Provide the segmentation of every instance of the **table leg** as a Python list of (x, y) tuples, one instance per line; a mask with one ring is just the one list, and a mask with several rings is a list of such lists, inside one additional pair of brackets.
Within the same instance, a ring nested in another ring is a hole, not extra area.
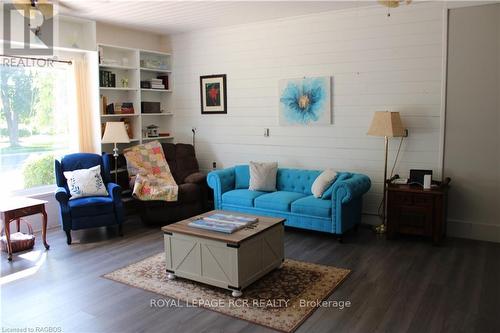
[(8, 254), (8, 261), (12, 261), (12, 250), (10, 236), (10, 223), (11, 221), (5, 219), (4, 221), (5, 225), (5, 232), (7, 244)]
[(16, 219), (17, 231), (18, 232), (20, 232), (20, 219), (18, 219), (20, 218)]
[(47, 243), (46, 236), (47, 230), (46, 232), (47, 226), (47, 214), (45, 209), (45, 205), (43, 205), (42, 208), (41, 214), (43, 215), (42, 234), (42, 238), (44, 245), (47, 250), (50, 248), (49, 244)]

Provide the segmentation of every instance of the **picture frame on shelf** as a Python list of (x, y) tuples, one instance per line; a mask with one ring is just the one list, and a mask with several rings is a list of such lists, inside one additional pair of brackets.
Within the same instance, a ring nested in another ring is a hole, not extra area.
[(200, 87), (201, 109), (201, 114), (227, 114), (227, 99), (226, 78), (226, 74), (218, 74), (212, 75), (200, 76)]

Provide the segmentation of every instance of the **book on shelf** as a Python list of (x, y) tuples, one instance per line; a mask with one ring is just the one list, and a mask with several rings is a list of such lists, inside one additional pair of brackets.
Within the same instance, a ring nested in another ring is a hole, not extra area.
[(133, 103), (129, 102), (125, 102), (121, 103), (112, 103), (108, 105), (107, 105), (105, 114), (133, 114), (135, 113), (133, 105)]
[(103, 62), (104, 54), (104, 50), (102, 46), (99, 46), (98, 49), (98, 59), (100, 66)]
[(106, 105), (106, 110), (105, 114), (109, 115), (111, 114), (115, 114), (115, 107), (114, 103), (113, 103)]
[(135, 111), (134, 110), (133, 103), (127, 102), (125, 102), (121, 104), (121, 114), (134, 114)]
[(160, 75), (156, 77), (159, 79), (161, 79), (162, 83), (165, 87), (165, 89), (169, 89), (169, 86), (168, 75)]
[(159, 79), (149, 79), (151, 80), (146, 80), (140, 81), (140, 85), (142, 89), (167, 89), (166, 85), (165, 85), (163, 80)]
[(102, 114), (106, 114), (107, 106), (107, 97), (103, 95), (100, 95), (100, 113)]
[(109, 71), (104, 70), (100, 70), (99, 73), (99, 83), (100, 87), (116, 87), (116, 74), (113, 73)]

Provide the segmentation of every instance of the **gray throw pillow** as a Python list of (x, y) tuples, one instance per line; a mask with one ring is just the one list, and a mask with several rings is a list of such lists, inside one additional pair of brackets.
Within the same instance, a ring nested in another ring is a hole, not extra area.
[(250, 175), (249, 190), (258, 191), (276, 191), (276, 177), (278, 165), (277, 162), (266, 163), (254, 162), (250, 161), (249, 164)]

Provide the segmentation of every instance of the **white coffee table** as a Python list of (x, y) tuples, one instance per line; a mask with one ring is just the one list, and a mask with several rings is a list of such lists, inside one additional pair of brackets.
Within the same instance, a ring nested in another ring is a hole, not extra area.
[(204, 216), (219, 213), (247, 216), (254, 216), (237, 212), (218, 211), (210, 212), (163, 227), (167, 271), (169, 279), (175, 279), (176, 276), (218, 287), (231, 290), (234, 298), (242, 295), (242, 290), (269, 272), (281, 266), (284, 260), (284, 219), (258, 216), (258, 222), (250, 227), (229, 234), (190, 227), (189, 223)]

